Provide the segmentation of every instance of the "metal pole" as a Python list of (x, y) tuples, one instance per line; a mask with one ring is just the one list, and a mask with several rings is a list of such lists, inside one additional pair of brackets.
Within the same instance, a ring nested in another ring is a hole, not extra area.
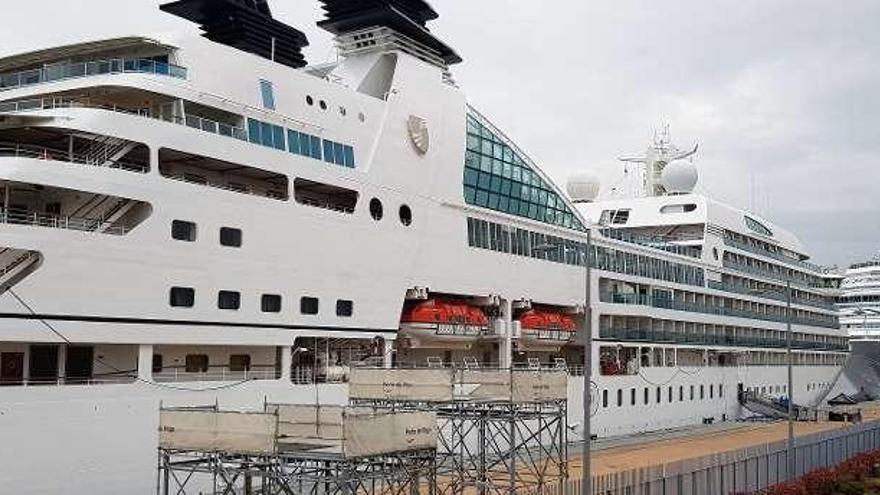
[(592, 243), (591, 228), (587, 227), (586, 240), (585, 267), (585, 292), (584, 323), (583, 327), (584, 339), (583, 384), (583, 431), (582, 458), (582, 478), (581, 483), (582, 495), (592, 495), (590, 441), (591, 443), (591, 365), (592, 331), (591, 320), (592, 316), (591, 305), (591, 259)]
[(786, 306), (787, 344), (787, 365), (788, 409), (788, 428), (787, 451), (788, 468), (787, 477), (788, 481), (793, 481), (795, 474), (794, 468), (795, 464), (794, 439), (793, 395), (794, 391), (793, 386), (792, 340), (791, 288), (791, 282), (789, 278), (786, 282)]

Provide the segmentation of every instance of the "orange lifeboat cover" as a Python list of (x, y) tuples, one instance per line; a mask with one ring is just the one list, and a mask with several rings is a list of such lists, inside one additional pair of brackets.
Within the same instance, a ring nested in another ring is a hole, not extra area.
[(575, 332), (577, 328), (575, 321), (571, 316), (564, 314), (531, 309), (522, 314), (519, 318), (523, 330), (561, 330)]
[(488, 317), (479, 309), (460, 301), (445, 301), (432, 299), (417, 304), (404, 311), (401, 318), (402, 323), (460, 324), (458, 325), (488, 326)]

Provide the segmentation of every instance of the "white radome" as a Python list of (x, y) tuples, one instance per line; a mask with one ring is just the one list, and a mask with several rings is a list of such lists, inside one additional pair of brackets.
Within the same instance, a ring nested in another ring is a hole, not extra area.
[(696, 167), (692, 162), (683, 160), (677, 160), (670, 163), (662, 170), (661, 183), (668, 193), (675, 194), (684, 194), (692, 192), (698, 180), (698, 172)]
[(595, 201), (598, 196), (601, 186), (601, 182), (595, 174), (588, 172), (581, 172), (569, 178), (566, 187), (568, 194), (572, 201), (576, 203), (589, 202)]

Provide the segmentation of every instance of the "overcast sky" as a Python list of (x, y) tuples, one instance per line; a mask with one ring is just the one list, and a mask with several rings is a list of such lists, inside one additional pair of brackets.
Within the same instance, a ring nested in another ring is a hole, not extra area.
[[(819, 1), (808, 0), (612, 1), (558, 0), (432, 0), (441, 17), (430, 28), (461, 54), (465, 61), (452, 70), (473, 104), (512, 138), (561, 185), (575, 170), (590, 169), (602, 176), (606, 196), (613, 185), (624, 188), (618, 156), (642, 151), (661, 124), (670, 123), (673, 139), (683, 148), (699, 142), (700, 191), (722, 201), (754, 211), (796, 232), (817, 263), (844, 265), (867, 258), (880, 249), (880, 34), (880, 2), (875, 0)], [(158, 11), (156, 0), (29, 0), (4, 10), (4, 29), (0, 31), (0, 55), (91, 38), (197, 28)], [(334, 59), (330, 35), (314, 27), (321, 14), (317, 0), (269, 0), (277, 18), (306, 32), (312, 45), (305, 51), (311, 63)]]

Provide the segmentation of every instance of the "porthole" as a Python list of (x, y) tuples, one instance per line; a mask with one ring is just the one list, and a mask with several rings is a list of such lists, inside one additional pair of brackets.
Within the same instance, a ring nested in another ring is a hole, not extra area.
[(328, 106), (325, 100), (320, 100), (319, 103), (320, 108), (323, 110), (327, 110)]
[(372, 198), (369, 204), (370, 213), (373, 219), (377, 221), (381, 220), (383, 216), (383, 206), (380, 200), (376, 198)]
[(412, 213), (411, 208), (407, 205), (402, 205), (399, 210), (399, 214), (400, 220), (403, 225), (407, 226), (411, 225), (412, 221)]
[(310, 106), (314, 105), (314, 100), (312, 96), (311, 95), (307, 95), (306, 98), (306, 103)]
[(358, 116), (358, 117), (361, 122), (365, 122), (365, 114), (362, 112), (360, 112)]

